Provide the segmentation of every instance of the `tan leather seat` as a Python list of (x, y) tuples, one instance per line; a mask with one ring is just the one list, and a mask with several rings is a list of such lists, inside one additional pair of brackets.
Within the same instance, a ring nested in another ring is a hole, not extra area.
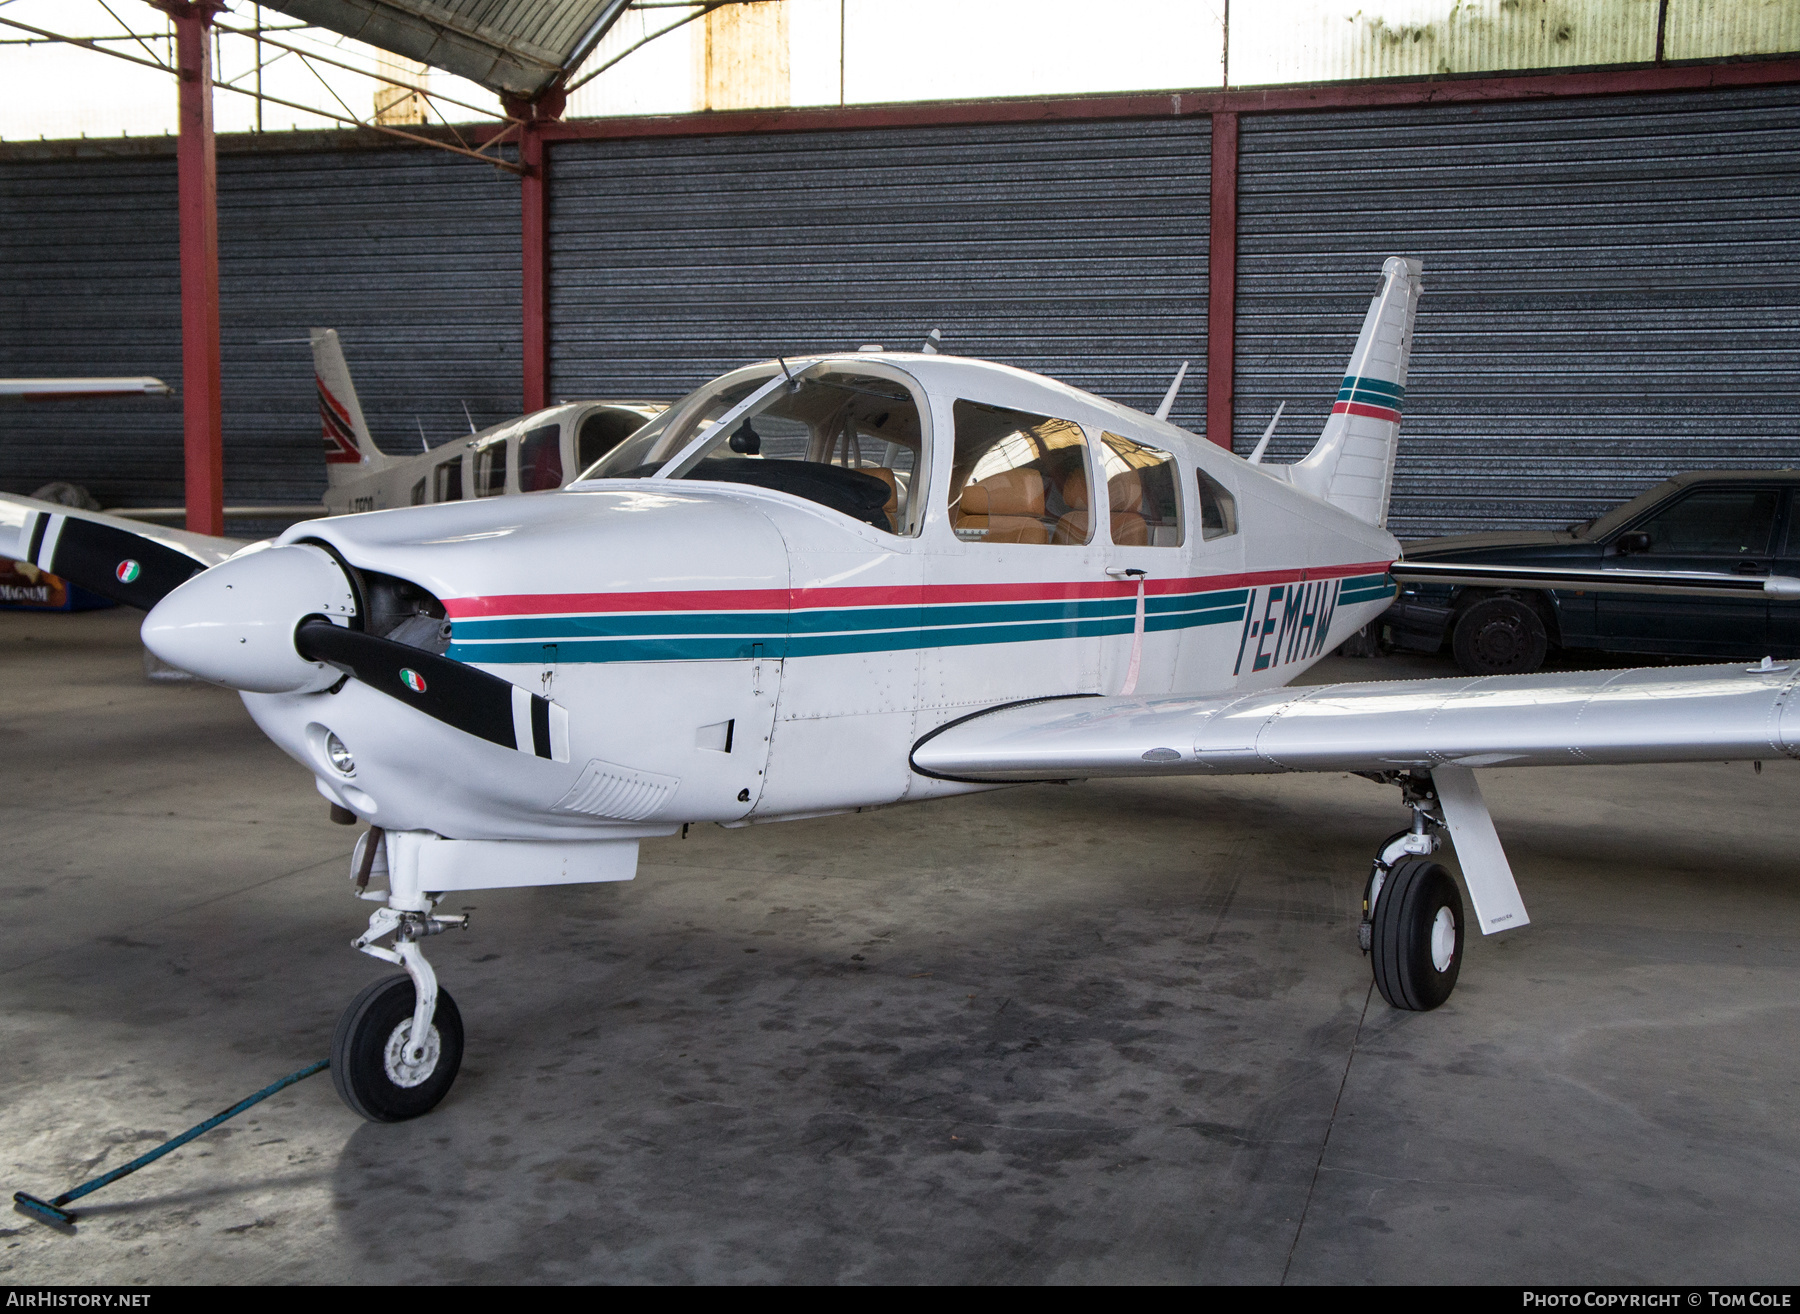
[(1091, 513), (1089, 507), (1089, 489), (1085, 470), (1076, 469), (1064, 477), (1059, 490), (1065, 504), (1071, 509), (1059, 518), (1051, 540), (1054, 544), (1086, 544), (1091, 538)]
[(1049, 542), (1049, 529), (1044, 522), (1045, 493), (1042, 475), (1034, 469), (1024, 468), (1005, 471), (976, 483), (966, 485), (960, 497), (954, 527), (960, 537), (973, 538), (978, 534), (983, 542), (1043, 544)]
[(871, 475), (880, 479), (888, 485), (890, 492), (883, 509), (888, 519), (890, 528), (898, 533), (898, 494), (899, 488), (894, 470), (884, 467), (862, 469), (860, 473)]
[[(1125, 546), (1146, 546), (1150, 544), (1149, 526), (1141, 513), (1143, 497), (1142, 482), (1137, 470), (1128, 470), (1112, 477), (1108, 483), (1108, 498), (1113, 544)], [(1052, 541), (1056, 543), (1081, 544), (1089, 541), (1089, 508), (1088, 485), (1085, 471), (1075, 470), (1065, 477), (1060, 489), (1064, 501), (1071, 510), (1059, 519)]]
[(1113, 476), (1108, 483), (1112, 538), (1115, 545), (1148, 546), (1151, 541), (1148, 523), (1142, 514), (1143, 492), (1141, 476), (1137, 470), (1132, 469)]

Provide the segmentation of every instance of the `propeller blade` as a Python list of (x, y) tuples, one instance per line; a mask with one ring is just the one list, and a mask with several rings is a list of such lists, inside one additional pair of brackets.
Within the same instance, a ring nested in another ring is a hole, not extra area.
[(567, 709), (495, 676), (420, 648), (345, 628), (319, 617), (301, 622), (295, 631), (295, 648), (305, 660), (325, 662), (348, 671), (365, 684), (456, 729), (507, 748), (562, 763), (569, 760)]
[[(171, 542), (78, 514), (30, 510), (25, 512), (19, 533), (19, 558), (110, 600), (147, 611), (186, 580), (216, 563), (169, 543)], [(217, 560), (228, 554), (221, 549)]]

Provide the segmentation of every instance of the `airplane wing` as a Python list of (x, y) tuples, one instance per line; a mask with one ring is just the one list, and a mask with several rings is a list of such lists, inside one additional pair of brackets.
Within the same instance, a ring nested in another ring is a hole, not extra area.
[(920, 739), (911, 754), (914, 770), (941, 779), (993, 783), (1183, 774), (1206, 776), (1292, 772), (1355, 772), (1394, 782), (1420, 817), (1413, 834), (1395, 836), (1377, 854), (1377, 872), (1405, 853), (1429, 853), (1436, 843), (1421, 831), (1427, 821), (1450, 832), (1482, 933), (1521, 927), (1530, 921), (1476, 780), (1476, 768), (1740, 760), (1800, 756), (1800, 713), (1794, 707), (1800, 663), (1759, 664), (1357, 683), (1192, 697), (1073, 697), (1008, 704), (950, 722)]
[(117, 602), (146, 610), (189, 577), (222, 561), (248, 545), (246, 541), (187, 532), (19, 496), (0, 494), (0, 556), (26, 562)]
[(1800, 663), (1738, 664), (1729, 665), (1355, 683), (1200, 696), (1066, 698), (1007, 705), (954, 721), (919, 740), (912, 753), (913, 768), (931, 776), (979, 782), (1020, 782), (1108, 776), (1227, 775), (1298, 771), (1375, 773), (1432, 769), (1738, 760), (1800, 756), (1800, 710), (1794, 707)]

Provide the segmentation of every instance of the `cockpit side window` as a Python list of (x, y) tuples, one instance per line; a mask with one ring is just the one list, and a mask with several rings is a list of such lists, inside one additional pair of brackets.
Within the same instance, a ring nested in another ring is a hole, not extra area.
[(1201, 507), (1201, 532), (1203, 541), (1236, 534), (1238, 526), (1234, 495), (1221, 483), (1202, 470), (1197, 470), (1197, 478)]
[(438, 503), (461, 500), (463, 496), (463, 458), (459, 456), (434, 466), (432, 501)]
[(1071, 421), (960, 399), (954, 403), (955, 444), (950, 481), (949, 509), (956, 537), (969, 542), (1079, 545), (1092, 541), (1094, 529), (1093, 499), (1088, 496), (1087, 440), (1081, 426)]
[(520, 491), (525, 492), (557, 489), (561, 486), (563, 473), (560, 443), (561, 425), (552, 424), (531, 429), (521, 440), (519, 450), (519, 471)]
[(642, 416), (628, 411), (603, 408), (588, 415), (582, 422), (578, 431), (576, 464), (578, 469), (585, 470), (609, 454), (645, 423)]
[(1180, 546), (1183, 541), (1177, 464), (1170, 453), (1106, 431), (1099, 447), (1106, 484), (1112, 543), (1121, 546)]
[[(908, 386), (883, 376), (816, 366), (772, 391), (714, 435), (699, 454), (686, 457), (679, 478), (752, 485), (784, 492), (824, 505), (888, 533), (914, 536), (922, 523), (920, 487), (927, 465), (921, 407)], [(582, 477), (586, 478), (643, 478), (654, 474), (775, 376), (766, 375), (732, 384), (680, 404), (649, 423)]]
[(510, 443), (502, 441), (490, 443), (474, 452), (473, 458), (474, 470), (472, 496), (479, 498), (504, 494), (506, 483), (507, 455)]

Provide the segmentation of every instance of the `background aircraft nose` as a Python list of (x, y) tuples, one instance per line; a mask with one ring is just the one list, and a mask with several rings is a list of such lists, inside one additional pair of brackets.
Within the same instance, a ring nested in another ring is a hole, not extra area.
[(333, 667), (304, 659), (295, 648), (295, 629), (308, 615), (344, 619), (356, 615), (356, 598), (342, 570), (328, 553), (314, 546), (299, 544), (250, 551), (201, 573), (166, 595), (147, 615), (140, 632), (145, 646), (162, 661), (212, 682), (247, 692), (278, 693), (329, 688), (341, 675)]

